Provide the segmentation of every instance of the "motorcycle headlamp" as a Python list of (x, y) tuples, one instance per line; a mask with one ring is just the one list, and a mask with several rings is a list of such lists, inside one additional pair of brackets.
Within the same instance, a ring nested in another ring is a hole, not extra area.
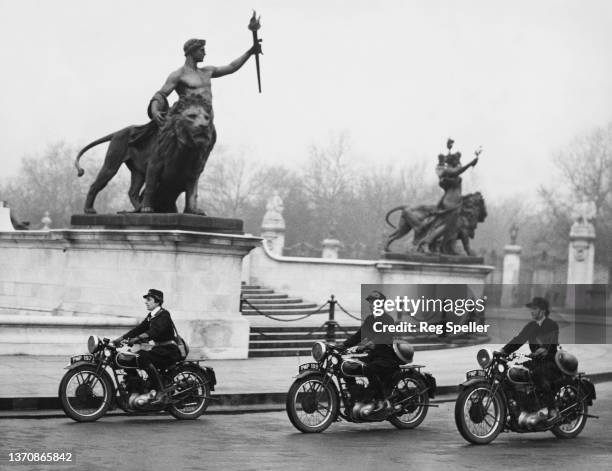
[(93, 354), (98, 348), (100, 344), (100, 339), (96, 336), (90, 336), (88, 340), (88, 349), (89, 353)]
[(315, 343), (312, 348), (311, 354), (315, 361), (319, 362), (324, 358), (327, 348), (324, 342), (316, 342)]
[(493, 359), (493, 355), (491, 350), (489, 349), (480, 349), (477, 354), (476, 358), (479, 365), (484, 369), (488, 368), (491, 364)]

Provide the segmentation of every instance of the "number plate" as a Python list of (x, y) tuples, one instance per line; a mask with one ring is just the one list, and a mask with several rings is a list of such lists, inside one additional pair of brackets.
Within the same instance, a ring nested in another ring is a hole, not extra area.
[(299, 366), (299, 371), (300, 373), (306, 370), (319, 370), (320, 368), (319, 364), (317, 363), (307, 363)]
[(88, 362), (93, 363), (94, 358), (93, 355), (77, 355), (70, 358), (70, 364), (73, 364), (80, 361), (84, 361)]
[(475, 378), (483, 378), (486, 376), (484, 370), (471, 370), (466, 373), (466, 378), (469, 380)]

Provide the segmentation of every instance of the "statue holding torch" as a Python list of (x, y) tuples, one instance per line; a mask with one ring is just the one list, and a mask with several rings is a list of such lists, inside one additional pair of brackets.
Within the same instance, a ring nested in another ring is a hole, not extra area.
[(163, 125), (169, 107), (167, 98), (174, 90), (180, 98), (189, 95), (200, 95), (212, 105), (211, 79), (235, 73), (243, 66), (251, 55), (255, 55), (259, 88), (260, 93), (261, 91), (259, 57), (261, 53), (261, 41), (256, 34), (261, 25), (254, 11), (248, 27), (253, 33), (253, 44), (251, 48), (235, 60), (224, 66), (218, 66), (206, 65), (202, 67), (197, 66), (204, 60), (206, 53), (206, 39), (190, 39), (186, 41), (183, 47), (185, 62), (180, 68), (171, 73), (159, 91), (155, 93), (149, 105), (148, 114), (159, 126)]

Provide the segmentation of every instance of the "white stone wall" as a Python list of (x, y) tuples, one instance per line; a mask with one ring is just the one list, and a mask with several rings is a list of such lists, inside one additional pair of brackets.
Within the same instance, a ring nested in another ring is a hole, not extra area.
[(200, 233), (183, 231), (163, 231), (64, 230), (60, 231), (19, 231), (0, 234), (0, 314), (44, 314), (58, 316), (88, 315), (144, 317), (146, 313), (142, 296), (151, 287), (165, 292), (165, 307), (171, 312), (180, 333), (186, 338), (192, 349), (212, 358), (247, 358), (249, 325), (239, 312), (241, 269), (242, 258), (261, 239), (248, 236)]

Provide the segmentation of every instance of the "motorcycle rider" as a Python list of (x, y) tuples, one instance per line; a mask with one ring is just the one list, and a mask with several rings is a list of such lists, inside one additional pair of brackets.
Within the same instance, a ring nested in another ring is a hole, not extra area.
[(153, 403), (163, 402), (166, 398), (158, 369), (164, 369), (174, 364), (180, 360), (180, 352), (176, 343), (174, 326), (169, 312), (162, 307), (164, 296), (162, 291), (150, 288), (144, 296), (146, 308), (149, 312), (145, 319), (136, 327), (114, 340), (113, 344), (117, 345), (127, 338), (127, 345), (132, 346), (137, 343), (152, 341), (156, 342), (150, 351), (140, 350), (138, 354), (138, 365), (147, 372), (156, 389)]
[[(525, 366), (530, 368), (535, 385), (542, 395), (543, 402), (547, 409), (549, 419), (556, 417), (557, 413), (555, 406), (551, 383), (561, 375), (554, 360), (558, 345), (559, 326), (556, 322), (549, 318), (550, 312), (548, 300), (541, 297), (535, 297), (525, 306), (531, 309), (532, 320), (524, 326), (522, 330), (501, 349), (502, 353), (508, 355), (519, 349), (525, 342), (529, 342), (532, 361), (526, 362)], [(545, 413), (544, 408), (540, 412)]]
[(348, 348), (358, 346), (358, 350), (367, 352), (368, 356), (364, 361), (365, 365), (364, 373), (379, 400), (373, 412), (377, 412), (385, 408), (391, 408), (390, 401), (386, 400), (388, 395), (386, 391), (388, 380), (398, 369), (400, 363), (393, 349), (393, 335), (386, 331), (377, 333), (374, 328), (374, 322), (380, 322), (384, 325), (391, 325), (395, 323), (392, 317), (385, 312), (378, 316), (374, 316), (374, 302), (378, 300), (382, 304), (387, 298), (379, 291), (372, 291), (365, 299), (370, 305), (371, 314), (367, 316), (359, 330), (343, 343), (343, 347)]

